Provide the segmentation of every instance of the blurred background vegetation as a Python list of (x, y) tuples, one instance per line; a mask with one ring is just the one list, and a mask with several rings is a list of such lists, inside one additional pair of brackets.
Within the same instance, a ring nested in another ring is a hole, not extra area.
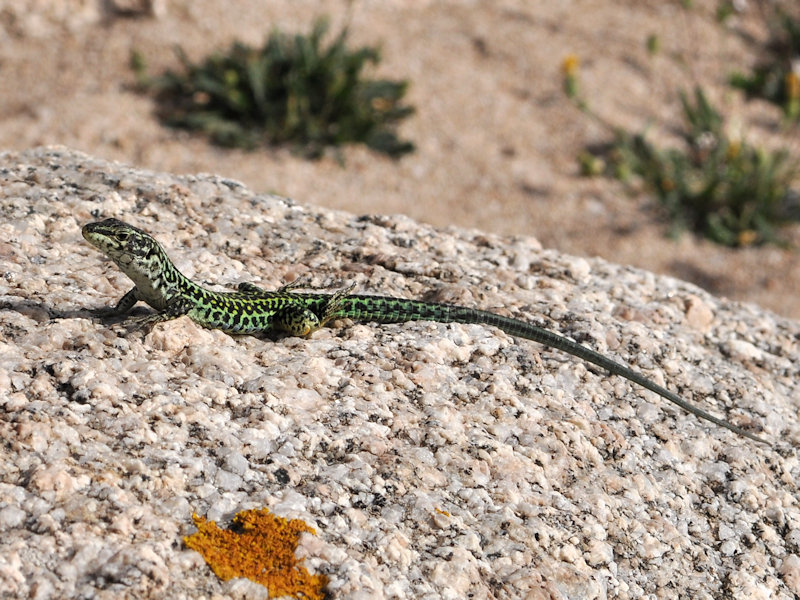
[(178, 72), (170, 70), (155, 78), (148, 76), (141, 54), (132, 52), (131, 65), (142, 89), (153, 92), (159, 103), (158, 115), (165, 124), (203, 132), (215, 143), (225, 146), (253, 149), (262, 144), (290, 144), (308, 158), (319, 158), (326, 148), (357, 142), (393, 157), (398, 157), (413, 150), (413, 144), (398, 138), (393, 125), (414, 112), (412, 107), (401, 104), (408, 84), (406, 80), (368, 79), (364, 72), (365, 65), (380, 63), (380, 53), (374, 45), (352, 49), (347, 46), (347, 30), (345, 26), (327, 42), (328, 21), (321, 18), (316, 20), (308, 34), (289, 34), (275, 29), (258, 49), (236, 40), (227, 51), (217, 52), (194, 64), (178, 46), (176, 53), (183, 68)]
[[(569, 55), (563, 62), (565, 94), (587, 115), (606, 126), (612, 133), (613, 141), (596, 148), (588, 147), (579, 157), (581, 172), (587, 176), (607, 175), (626, 183), (641, 183), (643, 192), (655, 194), (662, 208), (659, 212), (669, 223), (668, 231), (674, 236), (688, 230), (704, 235), (714, 242), (733, 247), (767, 243), (787, 244), (777, 233), (780, 226), (800, 219), (800, 158), (795, 147), (770, 148), (751, 145), (741, 129), (733, 136), (726, 130), (724, 116), (709, 101), (703, 87), (696, 85), (691, 96), (681, 89), (679, 93), (684, 125), (677, 132), (683, 143), (674, 147), (661, 148), (647, 140), (646, 130), (633, 133), (611, 125), (592, 110), (590, 100), (579, 92), (577, 58)], [(777, 5), (770, 19), (771, 36), (761, 51), (761, 58), (749, 74), (735, 73), (730, 76), (731, 85), (746, 91), (749, 96), (767, 99), (782, 108), (785, 119), (778, 125), (791, 135), (800, 134), (800, 17), (793, 17)], [(720, 20), (728, 19), (734, 10), (728, 3), (721, 3), (717, 13)], [(656, 35), (647, 38), (647, 51), (656, 53), (660, 45)]]

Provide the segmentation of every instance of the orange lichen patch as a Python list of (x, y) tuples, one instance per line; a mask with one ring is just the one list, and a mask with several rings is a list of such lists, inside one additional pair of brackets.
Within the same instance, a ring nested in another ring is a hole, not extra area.
[(329, 579), (324, 575), (312, 575), (302, 565), (302, 560), (295, 557), (299, 536), (303, 531), (315, 534), (315, 530), (300, 520), (288, 520), (274, 515), (267, 509), (243, 511), (237, 514), (230, 529), (220, 529), (215, 522), (193, 514), (193, 520), (198, 529), (196, 533), (184, 538), (186, 546), (199, 552), (217, 576), (224, 581), (238, 577), (245, 577), (267, 587), (270, 597), (289, 596), (311, 600), (323, 600), (326, 595), (324, 589)]

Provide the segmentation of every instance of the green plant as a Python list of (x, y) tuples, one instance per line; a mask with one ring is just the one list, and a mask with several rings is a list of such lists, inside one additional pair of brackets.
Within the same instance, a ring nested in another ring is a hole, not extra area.
[(145, 76), (141, 59), (131, 61), (138, 81), (154, 92), (160, 105), (158, 115), (169, 125), (203, 132), (217, 144), (251, 149), (261, 144), (291, 144), (310, 157), (319, 157), (326, 147), (361, 141), (371, 148), (394, 157), (413, 151), (413, 144), (399, 139), (394, 130), (395, 124), (413, 112), (413, 108), (402, 104), (407, 85), (407, 81), (369, 80), (361, 74), (367, 63), (378, 64), (381, 56), (376, 48), (366, 46), (352, 51), (346, 45), (347, 29), (342, 29), (327, 46), (323, 41), (328, 29), (326, 20), (318, 20), (308, 35), (288, 35), (274, 30), (260, 49), (236, 42), (224, 53), (215, 53), (196, 65), (180, 49), (176, 51), (184, 69), (179, 73), (171, 71), (151, 80)]
[(646, 43), (646, 47), (650, 55), (654, 56), (661, 51), (661, 38), (656, 34), (650, 34), (647, 38)]
[(787, 118), (795, 122), (800, 120), (800, 21), (779, 10), (777, 18), (777, 25), (773, 25), (771, 38), (766, 47), (765, 57), (750, 75), (735, 73), (730, 76), (730, 84), (741, 89), (751, 97), (762, 97), (782, 107)]
[[(731, 246), (743, 246), (777, 241), (776, 228), (783, 222), (799, 219), (797, 194), (792, 192), (791, 185), (798, 173), (797, 164), (784, 149), (774, 152), (751, 146), (744, 141), (732, 140), (724, 133), (722, 116), (711, 106), (701, 88), (695, 88), (693, 102), (683, 93), (681, 99), (686, 126), (681, 134), (685, 145), (683, 149), (660, 149), (648, 141), (644, 133), (635, 135), (622, 131), (617, 131), (614, 143), (603, 152), (605, 172), (621, 180), (627, 180), (632, 175), (638, 176), (648, 188), (654, 190), (672, 222), (673, 234), (687, 228), (704, 234), (715, 242)], [(585, 155), (581, 160), (582, 165), (590, 164)]]
[(716, 20), (720, 23), (724, 23), (736, 13), (737, 9), (735, 3), (731, 0), (724, 0), (719, 2), (716, 9)]

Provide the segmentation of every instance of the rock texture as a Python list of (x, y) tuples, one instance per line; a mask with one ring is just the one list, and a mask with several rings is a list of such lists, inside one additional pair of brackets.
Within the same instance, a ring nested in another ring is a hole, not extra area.
[[(0, 557), (0, 596), (39, 598), (241, 598), (263, 595), (251, 581), (221, 582), (181, 538), (193, 531), (192, 511), (225, 524), (240, 510), (267, 507), (280, 516), (305, 520), (318, 534), (304, 538), (299, 551), (310, 570), (329, 575), (332, 598), (793, 598), (800, 593), (800, 508), (798, 504), (798, 399), (800, 395), (800, 325), (751, 306), (723, 302), (690, 285), (646, 272), (543, 250), (535, 239), (436, 229), (396, 216), (358, 216), (304, 206), (283, 198), (254, 194), (236, 182), (215, 176), (175, 176), (127, 168), (61, 148), (0, 154)], [(234, 337), (180, 319), (130, 333), (85, 311), (115, 303), (131, 284), (112, 264), (82, 240), (79, 226), (110, 215), (131, 222), (159, 238), (184, 274), (222, 289), (246, 280), (271, 288), (303, 275), (330, 289), (355, 280), (359, 290), (477, 306), (538, 322), (625, 361), (718, 415), (762, 431), (776, 446), (763, 447), (698, 421), (651, 394), (567, 356), (484, 327), (415, 323), (397, 325), (347, 324), (317, 332), (311, 339)]]

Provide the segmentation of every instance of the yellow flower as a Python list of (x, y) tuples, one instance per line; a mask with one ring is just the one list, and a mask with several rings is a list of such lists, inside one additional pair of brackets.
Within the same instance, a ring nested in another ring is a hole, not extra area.
[(731, 140), (726, 152), (726, 158), (729, 160), (733, 160), (738, 157), (741, 150), (741, 140)]
[(758, 240), (759, 236), (757, 232), (753, 230), (744, 230), (739, 232), (737, 237), (737, 241), (740, 246), (750, 246), (754, 244)]
[(564, 59), (562, 63), (562, 70), (565, 76), (570, 77), (574, 77), (576, 74), (579, 67), (580, 62), (578, 56), (574, 54), (568, 54)]

